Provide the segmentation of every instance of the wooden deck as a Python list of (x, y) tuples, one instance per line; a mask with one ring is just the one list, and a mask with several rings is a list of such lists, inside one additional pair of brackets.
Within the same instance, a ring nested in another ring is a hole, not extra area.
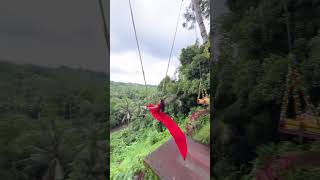
[(183, 160), (175, 143), (173, 139), (171, 139), (158, 148), (158, 149), (151, 153), (144, 159), (145, 165), (152, 169), (152, 170), (160, 179), (167, 180), (210, 180), (210, 148), (204, 145), (195, 142), (189, 138), (187, 138), (188, 149), (188, 153), (185, 161)]

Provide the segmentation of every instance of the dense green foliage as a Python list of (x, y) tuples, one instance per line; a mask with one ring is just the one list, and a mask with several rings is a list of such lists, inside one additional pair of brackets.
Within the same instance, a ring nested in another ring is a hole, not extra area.
[(157, 148), (169, 138), (169, 133), (157, 131), (159, 129), (158, 124), (147, 111), (140, 106), (145, 106), (148, 101), (156, 102), (151, 98), (157, 91), (156, 87), (149, 86), (147, 92), (151, 95), (147, 99), (144, 85), (115, 82), (111, 82), (110, 91), (111, 89), (111, 113), (110, 118), (111, 127), (114, 128), (120, 127), (121, 129), (111, 134), (110, 149), (110, 179), (131, 179), (136, 175), (142, 172), (146, 178), (155, 178), (154, 174), (144, 168), (143, 161), (144, 157)]
[[(200, 46), (197, 44), (182, 49), (179, 60), (180, 60), (181, 65), (178, 70), (178, 78), (175, 80), (167, 78), (163, 79), (160, 83), (158, 87), (159, 90), (162, 91), (168, 102), (168, 111), (176, 115), (180, 113), (184, 115), (188, 114), (192, 108), (197, 106), (197, 98), (199, 90), (199, 84), (201, 81), (201, 89), (206, 89), (209, 93), (210, 89), (210, 74), (209, 57), (210, 55), (208, 51), (209, 47), (209, 43)], [(163, 86), (163, 82), (166, 82), (164, 89)]]
[(207, 116), (203, 116), (198, 119), (197, 122), (199, 122), (197, 126), (198, 128), (198, 129), (193, 136), (192, 134), (193, 139), (204, 144), (209, 145), (210, 143), (210, 126), (209, 115), (205, 115)]
[(79, 69), (72, 69), (65, 67), (52, 69), (30, 65), (16, 65), (4, 62), (0, 62), (0, 69), (0, 178), (8, 180), (13, 179), (68, 179), (72, 180), (83, 179), (106, 179), (107, 165), (107, 143), (106, 136), (107, 132), (106, 105), (106, 91), (108, 76), (103, 73), (92, 72)]
[[(289, 62), (288, 53), (288, 39), (285, 21), (285, 12), (283, 6), (284, 1), (272, 0), (251, 0), (245, 1), (227, 0), (230, 11), (222, 20), (222, 39), (219, 50), (220, 54), (219, 61), (212, 66), (211, 77), (211, 87), (213, 87), (214, 97), (216, 131), (214, 141), (216, 160), (217, 166), (229, 167), (232, 171), (239, 171), (238, 175), (232, 178), (237, 179), (247, 172), (242, 169), (250, 168), (249, 160), (254, 160), (256, 148), (271, 141), (276, 141), (280, 138), (277, 130), (280, 114), (280, 108), (285, 89), (286, 76)], [(320, 30), (320, 1), (298, 0), (300, 1), (288, 0), (288, 9), (290, 13), (290, 22), (289, 26), (293, 40), (293, 52), (297, 55), (298, 67), (313, 104), (319, 108), (320, 56)], [(227, 170), (222, 169), (215, 173), (228, 179)]]
[[(157, 91), (155, 86), (147, 86), (147, 92), (144, 86), (137, 84), (114, 82), (111, 81), (110, 88), (110, 108), (111, 112), (110, 117), (110, 125), (112, 129), (116, 127), (124, 124), (128, 124), (133, 121), (138, 120), (142, 117), (145, 113), (141, 107), (142, 106), (146, 105), (147, 100), (154, 102), (153, 101), (156, 90)], [(146, 100), (146, 95), (148, 97)]]
[(110, 179), (132, 179), (137, 173), (142, 172), (146, 173), (144, 176), (148, 179), (149, 178), (154, 179), (155, 176), (151, 173), (147, 174), (143, 163), (143, 160), (146, 156), (157, 148), (166, 141), (167, 141), (170, 136), (169, 132), (161, 132), (155, 131), (155, 122), (154, 125), (147, 128), (142, 128), (133, 132), (131, 128), (127, 128), (123, 130), (112, 133), (111, 138), (110, 153), (111, 151), (111, 159), (110, 164), (111, 168), (111, 172)]

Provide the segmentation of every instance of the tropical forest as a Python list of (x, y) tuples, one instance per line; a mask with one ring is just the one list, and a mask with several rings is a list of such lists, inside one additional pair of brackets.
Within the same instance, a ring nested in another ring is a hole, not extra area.
[(108, 84), (108, 75), (104, 73), (94, 72), (81, 69), (75, 69), (67, 67), (53, 68), (42, 67), (34, 65), (19, 65), (10, 63), (6, 61), (0, 61), (0, 68), (0, 175), (0, 179), (5, 180), (28, 180), (32, 179), (53, 180), (61, 180), (65, 179), (72, 180), (105, 180), (107, 177), (108, 163), (107, 157), (107, 140), (106, 135), (108, 131), (106, 100), (106, 95)]
[(213, 132), (211, 145), (213, 153), (212, 167), (214, 179), (226, 179), (230, 180), (249, 179), (309, 179), (320, 179), (320, 140), (319, 122), (320, 112), (320, 20), (320, 1), (316, 0), (228, 0), (224, 2), (228, 11), (215, 22), (210, 23), (219, 25), (219, 30), (212, 33), (218, 33), (219, 37), (218, 47), (212, 56), (218, 55), (217, 59), (212, 59), (211, 73), (212, 121)]

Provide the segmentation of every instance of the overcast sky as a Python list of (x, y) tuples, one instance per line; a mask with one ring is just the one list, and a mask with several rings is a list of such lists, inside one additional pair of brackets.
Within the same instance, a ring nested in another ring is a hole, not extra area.
[(104, 72), (108, 72), (109, 68), (106, 61), (109, 54), (107, 54), (103, 34), (99, 5), (97, 0), (5, 0), (0, 0), (0, 60), (5, 60), (18, 63), (28, 63), (49, 66), (57, 66), (64, 65), (72, 67), (81, 67), (86, 69)]
[[(135, 22), (146, 78), (147, 84), (157, 85), (164, 78), (169, 56), (180, 6), (180, 0), (131, 0)], [(134, 32), (131, 20), (129, 5), (128, 0), (110, 0), (110, 40), (111, 44), (110, 61), (110, 77), (112, 81), (128, 82), (144, 84)], [(194, 30), (187, 30), (182, 27), (183, 17), (183, 13), (185, 9), (189, 4), (191, 0), (184, 0), (180, 16), (180, 20), (175, 44), (168, 74), (171, 78), (179, 65), (178, 57), (181, 49), (195, 43), (196, 35)], [(199, 30), (197, 29), (198, 38), (200, 39)]]

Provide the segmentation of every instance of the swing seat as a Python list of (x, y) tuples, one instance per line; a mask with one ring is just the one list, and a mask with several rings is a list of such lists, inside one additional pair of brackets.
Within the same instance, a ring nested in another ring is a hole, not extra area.
[(210, 103), (210, 98), (207, 96), (200, 99), (197, 99), (197, 103), (200, 104), (205, 105), (209, 105)]
[(290, 118), (287, 118), (285, 119), (281, 122), (280, 131), (292, 134), (312, 135), (314, 137), (319, 138), (320, 136), (320, 122), (318, 117), (316, 116), (309, 115), (303, 114), (303, 115), (294, 119)]

